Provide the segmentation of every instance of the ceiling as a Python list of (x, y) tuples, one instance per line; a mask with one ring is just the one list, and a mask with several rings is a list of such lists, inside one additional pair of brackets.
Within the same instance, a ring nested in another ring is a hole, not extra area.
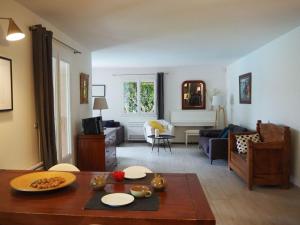
[(20, 3), (47, 20), (93, 52), (92, 56), (93, 66), (110, 67), (179, 66), (190, 65), (213, 64), (227, 65), (232, 62), (300, 25), (300, 0), (294, 0), (50, 0), (16, 0)]

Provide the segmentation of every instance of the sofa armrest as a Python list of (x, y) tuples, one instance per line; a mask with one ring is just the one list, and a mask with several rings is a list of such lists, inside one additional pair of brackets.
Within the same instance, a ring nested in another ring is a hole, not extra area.
[[(211, 138), (209, 139), (209, 143), (211, 147), (212, 148), (213, 148), (217, 151), (225, 149), (227, 149), (228, 141), (228, 139), (226, 138)], [(227, 154), (227, 151), (226, 152)]]
[(228, 139), (226, 138), (210, 138), (209, 141), (210, 155), (211, 153), (212, 158), (227, 158), (228, 152), (227, 153), (228, 143)]
[(208, 137), (217, 138), (222, 130), (220, 129), (212, 129), (202, 130), (200, 129), (199, 131), (199, 135), (203, 137)]
[(249, 149), (253, 149), (253, 151), (258, 150), (272, 150), (272, 149), (276, 150), (284, 148), (284, 142), (278, 141), (280, 142), (260, 142), (256, 143), (252, 141), (249, 141), (248, 144), (249, 146), (248, 147)]

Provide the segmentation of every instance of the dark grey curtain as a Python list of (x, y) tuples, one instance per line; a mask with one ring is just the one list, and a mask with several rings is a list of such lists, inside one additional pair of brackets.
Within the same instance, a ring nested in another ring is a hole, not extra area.
[(52, 32), (47, 30), (40, 25), (31, 26), (32, 36), (33, 55), (34, 83), (36, 112), (36, 114), (39, 132), (41, 153), (44, 164), (44, 168), (47, 169), (56, 164), (57, 164), (57, 156), (55, 138), (54, 108), (53, 95), (52, 63)]
[(157, 99), (158, 119), (164, 119), (164, 74), (163, 72), (159, 72), (158, 74), (157, 72)]

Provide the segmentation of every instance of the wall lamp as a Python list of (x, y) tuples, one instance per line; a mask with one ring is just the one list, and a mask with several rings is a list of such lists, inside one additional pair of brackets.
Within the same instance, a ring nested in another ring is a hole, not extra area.
[(13, 20), (12, 18), (6, 18), (0, 17), (0, 19), (5, 20), (9, 20), (8, 30), (6, 38), (6, 40), (11, 41), (17, 41), (22, 39), (26, 36), (25, 35), (21, 30), (16, 24)]

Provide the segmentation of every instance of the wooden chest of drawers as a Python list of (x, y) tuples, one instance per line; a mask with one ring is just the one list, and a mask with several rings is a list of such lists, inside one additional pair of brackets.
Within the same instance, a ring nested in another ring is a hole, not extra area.
[(116, 128), (106, 128), (104, 134), (96, 135), (88, 135), (80, 134), (78, 137), (77, 160), (77, 167), (82, 171), (112, 171), (117, 164), (116, 151)]

